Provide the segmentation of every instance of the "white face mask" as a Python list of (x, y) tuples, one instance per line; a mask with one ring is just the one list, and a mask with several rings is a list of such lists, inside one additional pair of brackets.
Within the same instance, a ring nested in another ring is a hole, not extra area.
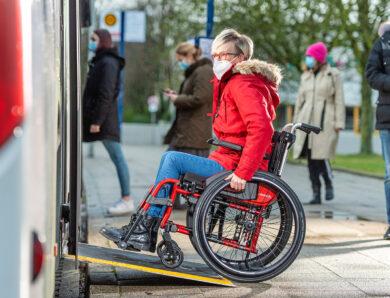
[(213, 64), (213, 70), (216, 77), (217, 77), (219, 81), (225, 73), (232, 67), (232, 63), (230, 61), (224, 60), (215, 60)]

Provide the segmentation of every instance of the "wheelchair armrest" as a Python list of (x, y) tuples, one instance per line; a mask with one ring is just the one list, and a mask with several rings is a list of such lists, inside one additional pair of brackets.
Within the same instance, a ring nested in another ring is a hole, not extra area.
[(211, 144), (212, 145), (224, 147), (230, 149), (237, 151), (242, 151), (242, 146), (228, 142), (219, 140), (217, 139), (212, 138), (208, 140), (207, 139), (207, 143)]

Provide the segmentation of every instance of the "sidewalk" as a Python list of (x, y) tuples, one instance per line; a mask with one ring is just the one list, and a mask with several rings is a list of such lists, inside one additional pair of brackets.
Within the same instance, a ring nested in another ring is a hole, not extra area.
[[(298, 258), (291, 267), (279, 276), (264, 283), (252, 284), (241, 284), (232, 289), (200, 284), (111, 267), (91, 266), (91, 297), (137, 297), (155, 295), (176, 297), (180, 296), (211, 297), (253, 297), (263, 295), (274, 297), (311, 297), (315, 296), (328, 297), (364, 297), (371, 296), (390, 297), (390, 242), (381, 240), (385, 227), (385, 208), (383, 182), (379, 180), (337, 172), (335, 176), (335, 185), (336, 199), (321, 206), (305, 206), (307, 218), (307, 230), (305, 244)], [(114, 168), (102, 146), (95, 144), (95, 158), (84, 158), (84, 179), (88, 200), (89, 224), (89, 243), (109, 247), (113, 245), (96, 233), (105, 223), (119, 226), (127, 223), (127, 217), (105, 217), (105, 209), (120, 196), (119, 186)], [(132, 194), (138, 201), (142, 198), (148, 186), (154, 182), (154, 177), (161, 155), (164, 151), (164, 147), (124, 146), (125, 153), (130, 167)], [(287, 165), (283, 177), (297, 193), (303, 203), (311, 200), (311, 194), (306, 167)], [(173, 235), (183, 249), (186, 260), (202, 262), (185, 236)], [(184, 212), (176, 212), (174, 219), (180, 222), (186, 218)]]

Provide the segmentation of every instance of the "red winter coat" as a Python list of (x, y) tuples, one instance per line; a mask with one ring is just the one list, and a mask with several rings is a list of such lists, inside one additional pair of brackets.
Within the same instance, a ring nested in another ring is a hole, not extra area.
[(272, 123), (275, 118), (275, 111), (280, 101), (277, 89), (282, 77), (280, 69), (275, 65), (254, 59), (241, 62), (236, 65), (219, 80), (214, 76), (213, 128), (216, 136), (221, 140), (241, 145), (244, 149), (240, 152), (220, 147), (210, 154), (209, 158), (216, 161), (228, 170), (235, 169), (234, 173), (239, 177), (247, 181), (251, 179), (256, 170), (267, 170), (268, 161), (264, 160), (264, 155), (269, 150), (274, 129)]

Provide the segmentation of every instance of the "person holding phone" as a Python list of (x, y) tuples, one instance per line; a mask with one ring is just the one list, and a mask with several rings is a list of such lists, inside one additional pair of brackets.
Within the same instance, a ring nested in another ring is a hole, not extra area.
[(176, 117), (170, 129), (164, 139), (164, 143), (169, 145), (168, 151), (178, 151), (208, 158), (210, 147), (206, 140), (211, 138), (212, 124), (211, 119), (206, 114), (211, 110), (213, 98), (212, 85), (210, 82), (213, 77), (212, 62), (206, 58), (201, 58), (201, 50), (189, 42), (185, 42), (178, 45), (176, 49), (176, 59), (180, 68), (184, 71), (184, 79), (181, 85), (178, 93), (168, 88), (164, 90), (164, 95), (167, 96), (176, 107)]

